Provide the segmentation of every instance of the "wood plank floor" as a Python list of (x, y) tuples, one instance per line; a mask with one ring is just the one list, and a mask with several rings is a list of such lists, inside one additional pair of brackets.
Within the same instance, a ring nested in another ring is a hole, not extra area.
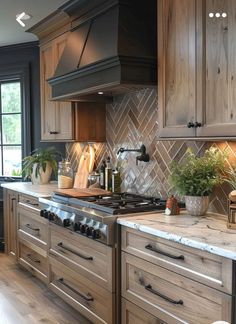
[(55, 324), (89, 324), (90, 322), (85, 319), (71, 307), (65, 303), (62, 299), (58, 297), (52, 292), (42, 283), (28, 272), (20, 268), (13, 262), (12, 258), (0, 252), (0, 324), (34, 324), (38, 323)]

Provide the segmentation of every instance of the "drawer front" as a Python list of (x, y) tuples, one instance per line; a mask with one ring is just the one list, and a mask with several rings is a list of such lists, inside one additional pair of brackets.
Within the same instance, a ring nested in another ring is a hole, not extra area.
[(114, 323), (114, 294), (110, 293), (105, 289), (97, 285), (89, 280), (78, 272), (76, 272), (70, 269), (63, 264), (50, 257), (51, 277), (49, 287), (57, 294), (75, 308), (83, 315), (94, 323), (103, 324), (107, 323), (112, 324)]
[(22, 194), (20, 194), (19, 197), (19, 205), (22, 205), (26, 207), (27, 208), (35, 210), (40, 210), (40, 206), (39, 203), (38, 198)]
[(50, 255), (66, 265), (68, 265), (74, 270), (79, 272), (97, 284), (99, 284), (110, 291), (114, 291), (114, 281), (112, 277), (114, 273), (114, 249), (110, 247), (75, 233), (51, 223), (50, 226)]
[(19, 205), (18, 210), (18, 235), (24, 239), (34, 243), (35, 244), (40, 246), (41, 248), (45, 249), (47, 248), (48, 238), (48, 221), (39, 216), (39, 213), (37, 213), (30, 211), (26, 209)]
[(126, 253), (122, 252), (122, 296), (169, 324), (185, 323), (194, 324), (208, 324), (218, 320), (223, 320), (231, 322), (231, 296), (206, 286), (168, 270), (145, 261)]
[(165, 323), (152, 315), (148, 313), (139, 307), (122, 298), (122, 324), (165, 324)]
[(44, 257), (40, 254), (39, 254), (23, 243), (21, 242), (19, 242), (19, 258), (35, 268), (40, 272), (47, 277), (48, 277), (48, 266), (49, 268), (48, 262), (48, 258)]
[(232, 260), (218, 256), (196, 249), (187, 247), (181, 244), (176, 243), (147, 234), (141, 233), (128, 228), (122, 228), (122, 250), (168, 269), (175, 272), (186, 276), (205, 284), (209, 286), (230, 294), (232, 293)]

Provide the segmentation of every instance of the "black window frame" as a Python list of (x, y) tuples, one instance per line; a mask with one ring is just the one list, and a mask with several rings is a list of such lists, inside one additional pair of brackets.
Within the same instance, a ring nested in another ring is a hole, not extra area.
[[(3, 82), (19, 81), (21, 86), (21, 105), (22, 109), (21, 128), (22, 129), (21, 136), (22, 158), (30, 154), (31, 150), (31, 134), (30, 111), (30, 67), (28, 63), (16, 63), (18, 64), (13, 64), (6, 66), (0, 65), (0, 81)], [(3, 179), (8, 178), (8, 176), (0, 175), (0, 180)], [(11, 178), (21, 179), (21, 177), (17, 177), (11, 176)]]

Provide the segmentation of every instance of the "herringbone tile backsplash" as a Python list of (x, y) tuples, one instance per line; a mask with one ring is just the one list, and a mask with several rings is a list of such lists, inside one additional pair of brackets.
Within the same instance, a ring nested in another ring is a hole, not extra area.
[[(236, 163), (236, 142), (218, 142), (214, 143), (210, 142), (184, 141), (159, 141), (157, 136), (158, 128), (158, 122), (157, 113), (158, 109), (157, 94), (156, 90), (150, 89), (146, 89), (141, 91), (116, 97), (112, 104), (107, 105), (107, 144), (98, 143), (94, 145), (96, 152), (96, 167), (98, 167), (101, 161), (108, 156), (110, 156), (114, 167), (118, 164), (121, 165), (122, 191), (130, 191), (149, 195), (162, 196), (167, 197), (169, 193), (173, 191), (169, 183), (168, 179), (170, 172), (169, 165), (172, 160), (181, 160), (184, 156), (188, 147), (191, 147), (195, 154), (200, 154), (213, 145), (223, 151), (227, 151), (229, 157), (228, 161), (231, 165)], [(231, 189), (229, 185), (225, 184), (216, 189), (212, 195), (210, 209), (222, 213), (227, 214), (227, 196)], [(76, 171), (81, 154), (88, 147), (83, 143), (67, 143), (66, 148), (68, 157), (72, 162), (74, 170)], [(129, 148), (139, 148), (144, 143), (150, 156), (150, 163), (139, 162), (136, 166), (136, 157), (138, 153), (125, 152), (117, 156), (117, 152), (120, 147)]]

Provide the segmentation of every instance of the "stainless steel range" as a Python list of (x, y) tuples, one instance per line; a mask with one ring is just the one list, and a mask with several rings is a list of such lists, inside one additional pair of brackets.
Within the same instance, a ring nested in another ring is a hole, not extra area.
[(50, 199), (42, 198), (39, 199), (42, 205), (41, 216), (49, 219), (49, 221), (69, 229), (94, 240), (99, 241), (108, 245), (114, 245), (115, 241), (115, 225), (116, 217), (132, 213), (160, 212), (164, 210), (166, 201), (160, 198), (143, 196), (130, 193), (115, 194), (104, 196), (92, 196), (79, 199), (61, 195), (56, 193)]

